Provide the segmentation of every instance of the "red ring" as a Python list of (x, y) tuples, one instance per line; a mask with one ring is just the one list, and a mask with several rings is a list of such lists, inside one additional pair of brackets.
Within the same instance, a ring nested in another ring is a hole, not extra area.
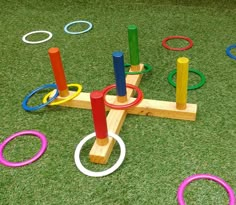
[[(162, 46), (166, 48), (167, 49), (177, 51), (182, 51), (190, 49), (193, 45), (193, 41), (189, 38), (184, 36), (170, 36), (165, 38), (164, 38), (162, 42)], [(168, 46), (167, 43), (168, 40), (172, 40), (170, 39), (181, 39), (185, 40), (189, 42), (189, 45), (185, 47), (181, 48), (176, 48)]]
[(106, 94), (112, 89), (116, 87), (116, 86), (117, 85), (114, 84), (110, 85), (104, 88), (102, 92), (103, 92), (104, 97), (104, 101), (105, 105), (113, 109), (121, 110), (129, 108), (139, 104), (142, 101), (143, 97), (143, 93), (137, 86), (130, 84), (126, 84), (126, 87), (130, 88), (134, 90), (138, 93), (138, 97), (132, 102), (128, 104), (122, 105), (115, 105), (107, 102), (106, 99)]

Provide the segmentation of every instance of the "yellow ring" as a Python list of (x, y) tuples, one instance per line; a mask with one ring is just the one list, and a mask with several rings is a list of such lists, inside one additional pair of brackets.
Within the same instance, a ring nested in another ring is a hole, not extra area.
[[(61, 100), (54, 102), (52, 102), (48, 105), (58, 105), (64, 103), (73, 99), (79, 95), (82, 90), (82, 85), (78, 84), (68, 84), (67, 86), (69, 87), (67, 88), (72, 87), (77, 87), (77, 91), (74, 94), (70, 95), (67, 97)], [(49, 97), (54, 91), (52, 91), (50, 92), (44, 96), (43, 101), (43, 103), (46, 103)]]

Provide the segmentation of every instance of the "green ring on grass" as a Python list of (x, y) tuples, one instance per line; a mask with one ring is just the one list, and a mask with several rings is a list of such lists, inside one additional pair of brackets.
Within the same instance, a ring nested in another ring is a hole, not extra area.
[[(192, 90), (197, 89), (201, 87), (205, 84), (206, 80), (206, 79), (203, 73), (195, 69), (191, 68), (190, 67), (189, 72), (191, 72), (197, 74), (201, 79), (201, 81), (197, 84), (192, 86), (188, 86), (188, 90)], [(171, 71), (168, 76), (168, 81), (172, 86), (176, 87), (176, 83), (173, 80), (173, 76), (176, 74), (177, 70), (175, 69)]]
[[(125, 74), (130, 75), (144, 74), (149, 72), (153, 69), (152, 68), (150, 65), (146, 64), (144, 64), (144, 67), (145, 69), (141, 71), (133, 72), (125, 72)], [(125, 67), (130, 67), (131, 65), (132, 64), (127, 64), (129, 63), (125, 64)]]

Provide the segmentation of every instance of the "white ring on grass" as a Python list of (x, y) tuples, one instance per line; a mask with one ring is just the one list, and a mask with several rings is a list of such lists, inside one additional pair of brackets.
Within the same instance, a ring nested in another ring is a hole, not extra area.
[(84, 174), (88, 176), (95, 177), (103, 177), (108, 175), (112, 173), (120, 167), (120, 166), (123, 162), (125, 158), (126, 152), (126, 148), (124, 143), (122, 139), (117, 135), (115, 133), (109, 132), (108, 133), (109, 136), (114, 138), (118, 143), (120, 147), (120, 156), (116, 163), (111, 167), (108, 169), (104, 171), (97, 172), (91, 171), (85, 168), (82, 164), (80, 160), (80, 153), (83, 146), (86, 142), (96, 136), (96, 132), (92, 133), (83, 138), (77, 146), (75, 151), (74, 156), (75, 163), (78, 169)]
[[(93, 26), (92, 23), (91, 23), (87, 21), (81, 20), (77, 20), (79, 21), (74, 21), (69, 23), (64, 27), (64, 31), (69, 34), (75, 35), (85, 33), (92, 29)], [(68, 30), (69, 27), (75, 24), (76, 24), (78, 23), (83, 23), (88, 24), (88, 28), (82, 31), (74, 32)]]
[[(53, 35), (51, 32), (42, 30), (37, 30), (39, 31), (33, 31), (26, 34), (22, 37), (22, 41), (28, 44), (39, 44), (47, 41), (51, 39)], [(45, 33), (49, 35), (48, 38), (38, 41), (30, 41), (26, 40), (27, 37), (33, 34), (37, 34), (38, 33)]]

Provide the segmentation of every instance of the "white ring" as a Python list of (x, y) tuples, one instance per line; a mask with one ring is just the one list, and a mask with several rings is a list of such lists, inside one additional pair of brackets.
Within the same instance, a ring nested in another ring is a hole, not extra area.
[[(78, 21), (71, 22), (67, 24), (64, 28), (64, 31), (69, 34), (74, 34), (72, 35), (81, 34), (87, 32), (92, 29), (92, 25), (93, 27), (92, 23), (91, 23), (87, 21), (82, 20), (78, 20)], [(73, 25), (78, 23), (85, 23), (89, 25), (90, 26), (86, 29), (82, 31), (76, 32), (74, 32), (68, 31), (68, 27), (72, 26)]]
[[(51, 39), (53, 35), (52, 34), (51, 32), (42, 30), (38, 30), (40, 31), (33, 31), (26, 34), (22, 37), (22, 41), (28, 44), (39, 44), (47, 41)], [(48, 38), (45, 39), (40, 41), (29, 41), (25, 39), (30, 35), (35, 34), (37, 33), (45, 33), (49, 35)]]
[(120, 147), (120, 156), (116, 163), (111, 167), (108, 169), (104, 171), (98, 172), (91, 171), (85, 168), (82, 164), (80, 160), (80, 153), (83, 146), (87, 141), (96, 136), (96, 134), (95, 132), (88, 135), (80, 141), (81, 142), (77, 145), (74, 156), (75, 163), (78, 169), (84, 174), (88, 176), (95, 177), (101, 177), (106, 176), (112, 173), (116, 170), (118, 169), (125, 159), (126, 149), (125, 145), (123, 141), (119, 136), (114, 133), (110, 132), (108, 132), (108, 135), (114, 138), (118, 143)]

